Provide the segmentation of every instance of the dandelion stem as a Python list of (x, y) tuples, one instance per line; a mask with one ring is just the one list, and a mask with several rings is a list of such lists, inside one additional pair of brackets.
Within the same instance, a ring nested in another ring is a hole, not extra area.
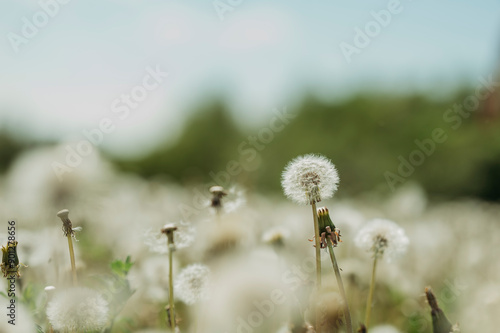
[(316, 205), (315, 203), (312, 203), (312, 207), (314, 220), (315, 243), (316, 259), (316, 286), (318, 290), (319, 291), (321, 287), (321, 264), (320, 241), (319, 228), (317, 212)]
[(69, 251), (70, 255), (71, 266), (73, 279), (73, 285), (76, 287), (78, 283), (77, 280), (77, 274), (76, 269), (74, 252), (72, 240), (72, 235), (70, 234), (67, 235)]
[[(311, 204), (313, 213), (315, 238), (315, 245), (316, 267), (316, 287), (318, 295), (319, 295), (321, 288), (321, 260), (319, 228), (317, 212), (316, 203), (313, 201)], [(321, 331), (319, 326), (320, 324), (320, 316), (319, 309), (317, 309), (317, 303), (315, 307), (316, 317), (316, 331), (319, 332)]]
[(344, 312), (346, 327), (348, 333), (353, 333), (352, 325), (349, 307), (348, 305), (347, 298), (342, 280), (337, 262), (335, 256), (333, 247), (330, 239), (327, 239), (328, 248), (329, 250), (330, 256), (338, 285), (341, 296), (343, 298), (344, 308)]
[(172, 331), (175, 331), (175, 315), (173, 287), (173, 250), (171, 245), (169, 245), (169, 308), (170, 324)]
[(373, 263), (372, 274), (370, 284), (369, 294), (368, 296), (366, 309), (365, 320), (365, 325), (368, 330), (370, 319), (371, 311), (373, 299), (373, 297), (375, 282), (376, 269), (378, 256), (376, 255), (375, 255)]

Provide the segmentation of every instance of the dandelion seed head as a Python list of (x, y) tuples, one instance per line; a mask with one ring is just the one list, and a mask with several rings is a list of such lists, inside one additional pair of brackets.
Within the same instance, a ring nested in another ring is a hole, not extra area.
[(381, 325), (371, 328), (370, 329), (370, 333), (398, 333), (400, 332), (398, 329), (391, 325)]
[(355, 244), (360, 248), (373, 253), (374, 256), (383, 257), (389, 262), (403, 255), (406, 251), (409, 244), (409, 240), (402, 228), (392, 221), (384, 219), (375, 219), (368, 222), (358, 233), (355, 239)]
[(333, 163), (325, 157), (320, 155), (308, 154), (296, 158), (290, 162), (285, 168), (282, 175), (282, 185), (285, 195), (290, 199), (300, 204), (308, 204), (332, 197), (338, 187), (339, 178), (338, 173)]
[(186, 304), (191, 305), (195, 304), (198, 300), (203, 300), (208, 298), (209, 284), (209, 280), (208, 276), (210, 272), (209, 268), (201, 264), (193, 264), (186, 267), (177, 277), (175, 283), (176, 296)]
[(47, 316), (54, 329), (58, 331), (100, 331), (106, 326), (108, 319), (108, 304), (100, 294), (96, 291), (88, 288), (80, 287), (76, 287), (61, 292), (54, 296), (54, 299), (47, 305)]
[[(143, 232), (143, 240), (145, 245), (147, 245), (150, 251), (156, 253), (163, 254), (168, 253), (168, 247), (166, 238), (156, 229), (149, 228)], [(191, 225), (190, 223), (181, 221), (177, 226), (177, 230), (175, 232), (174, 240), (176, 249), (181, 249), (186, 248), (192, 245), (194, 241), (196, 233), (196, 228)]]
[(274, 245), (280, 246), (284, 245), (285, 240), (289, 238), (290, 234), (289, 230), (279, 226), (270, 229), (265, 232), (262, 236), (262, 241), (269, 244)]

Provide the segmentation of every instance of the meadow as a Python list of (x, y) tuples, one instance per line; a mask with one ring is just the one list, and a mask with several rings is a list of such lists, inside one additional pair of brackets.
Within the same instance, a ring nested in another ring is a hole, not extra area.
[[(16, 327), (2, 319), (0, 327), (1, 332), (38, 332), (67, 332), (167, 332), (173, 330), (183, 332), (314, 332), (313, 327), (319, 317), (322, 327), (315, 332), (345, 332), (344, 304), (327, 248), (320, 248), (322, 288), (316, 291), (315, 231), (310, 207), (292, 202), (282, 193), (255, 193), (241, 185), (210, 191), (212, 184), (188, 186), (162, 179), (147, 179), (122, 171), (100, 154), (91, 154), (74, 172), (67, 174), (64, 182), (59, 182), (50, 169), (32, 167), (49, 164), (58, 157), (62, 145), (30, 149), (19, 155), (1, 181), (1, 216), (12, 216), (8, 221), (15, 221), (15, 236), (19, 261), (20, 278), (16, 280)], [(407, 182), (388, 197), (370, 191), (354, 196), (338, 198), (327, 194), (314, 203), (319, 207), (326, 207), (340, 241), (335, 245), (335, 253), (345, 289), (354, 331), (365, 321), (374, 253), (359, 244), (360, 232), (375, 219), (392, 220), (401, 229), (406, 239), (389, 259), (378, 261), (372, 302), (369, 332), (380, 333), (406, 332), (410, 333), (433, 332), (431, 310), (425, 296), (425, 287), (432, 287), (440, 307), (452, 325), (458, 324), (462, 332), (495, 332), (498, 326), (500, 266), (494, 250), (500, 239), (497, 227), (500, 205), (475, 199), (431, 200), (417, 183)], [(9, 279), (2, 279), (2, 309), (8, 306)], [(73, 239), (76, 280), (73, 276), (67, 239)], [(5, 229), (0, 231), (0, 242), (6, 246), (9, 236), (6, 221)], [(334, 179), (342, 192), (342, 168)], [(175, 323), (169, 320), (170, 307), (175, 309)], [(65, 215), (71, 220), (70, 230), (64, 222)], [(68, 209), (63, 218), (56, 215), (63, 209)]]

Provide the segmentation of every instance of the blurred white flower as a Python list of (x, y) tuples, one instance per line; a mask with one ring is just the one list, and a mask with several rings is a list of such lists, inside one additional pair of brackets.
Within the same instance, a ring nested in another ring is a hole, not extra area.
[(237, 187), (233, 186), (227, 192), (227, 196), (225, 200), (223, 205), (223, 209), (225, 213), (230, 213), (235, 211), (246, 203), (245, 192)]
[[(137, 290), (136, 294), (144, 299), (157, 303), (168, 300), (168, 280), (169, 272), (168, 257), (161, 255), (149, 255), (133, 266), (128, 276), (132, 289)], [(173, 266), (174, 275), (178, 270), (178, 261), (174, 259)]]
[(381, 325), (371, 328), (370, 329), (370, 333), (400, 333), (400, 331), (398, 329), (391, 325)]
[(211, 293), (210, 306), (205, 307), (206, 313), (203, 332), (227, 332), (250, 331), (257, 326), (249, 326), (248, 319), (252, 322), (253, 317), (261, 306), (266, 308), (261, 321), (255, 332), (274, 332), (278, 329), (277, 325), (287, 318), (290, 310), (289, 305), (292, 300), (289, 290), (289, 285), (282, 278), (283, 269), (278, 265), (273, 251), (268, 251), (269, 256), (263, 256), (262, 252), (253, 250), (225, 260), (215, 265), (212, 273), (213, 279), (210, 287)]
[(387, 208), (393, 216), (399, 216), (407, 218), (416, 217), (422, 215), (425, 211), (427, 204), (427, 199), (425, 191), (421, 186), (415, 183), (409, 182), (401, 185), (387, 203)]
[(279, 226), (270, 229), (265, 232), (262, 237), (262, 241), (269, 244), (274, 245), (283, 245), (285, 240), (290, 237), (290, 232), (286, 228)]
[(373, 252), (374, 256), (383, 257), (389, 262), (403, 255), (406, 251), (409, 244), (409, 240), (402, 228), (392, 221), (384, 219), (375, 219), (370, 221), (360, 230), (355, 239), (355, 244), (364, 250)]
[[(8, 173), (5, 186), (9, 195), (8, 199), (11, 211), (15, 211), (18, 219), (23, 221), (24, 225), (40, 225), (41, 221), (51, 221), (54, 211), (59, 211), (63, 207), (73, 207), (78, 211), (77, 207), (97, 207), (100, 200), (107, 190), (106, 186), (114, 177), (111, 165), (96, 151), (85, 157), (78, 166), (63, 174), (60, 180), (52, 166), (54, 162), (63, 162), (66, 155), (65, 144), (52, 147), (42, 147), (25, 151), (17, 158)], [(22, 209), (29, 206), (31, 209)]]
[(82, 287), (78, 287), (65, 290), (57, 294), (47, 306), (47, 316), (54, 329), (60, 331), (99, 331), (105, 328), (108, 320), (108, 304), (101, 295), (101, 294), (94, 290)]
[[(168, 253), (167, 238), (160, 233), (160, 228), (153, 230), (152, 228), (148, 228), (144, 233), (144, 243), (148, 246), (149, 250), (156, 253), (163, 254)], [(181, 249), (189, 247), (193, 243), (195, 238), (196, 228), (190, 224), (182, 221), (178, 224), (176, 224), (177, 228), (175, 232), (174, 239), (176, 249)]]
[(221, 211), (227, 214), (235, 211), (246, 203), (245, 192), (238, 186), (232, 186), (227, 192), (222, 186), (213, 186), (209, 189), (212, 194), (212, 198), (206, 200), (204, 206), (215, 208), (211, 210), (211, 214), (216, 214)]
[(287, 197), (299, 204), (310, 204), (312, 201), (317, 202), (332, 197), (337, 188), (339, 177), (336, 169), (329, 159), (321, 155), (307, 154), (309, 155), (300, 156), (289, 162), (282, 174), (282, 186)]
[(180, 300), (189, 305), (193, 305), (199, 300), (203, 300), (208, 298), (209, 286), (209, 275), (210, 271), (209, 268), (201, 264), (192, 264), (182, 270), (180, 274), (176, 277), (175, 284), (175, 294)]

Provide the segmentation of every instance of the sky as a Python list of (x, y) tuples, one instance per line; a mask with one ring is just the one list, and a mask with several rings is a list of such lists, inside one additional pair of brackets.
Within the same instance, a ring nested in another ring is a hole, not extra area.
[(104, 148), (118, 154), (140, 154), (155, 146), (160, 139), (175, 139), (193, 110), (215, 97), (224, 98), (241, 125), (257, 126), (266, 123), (274, 108), (293, 107), (307, 92), (329, 100), (345, 98), (361, 91), (379, 90), (392, 92), (431, 91), (450, 92), (465, 83), (474, 84), (480, 76), (489, 76), (497, 70), (500, 57), (500, 1), (403, 0), (377, 1), (217, 0), (170, 1), (166, 0), (48, 0), (32, 1), (0, 1), (0, 126), (23, 130), (30, 136), (41, 139), (84, 140), (84, 133), (103, 126), (106, 130), (102, 144)]

